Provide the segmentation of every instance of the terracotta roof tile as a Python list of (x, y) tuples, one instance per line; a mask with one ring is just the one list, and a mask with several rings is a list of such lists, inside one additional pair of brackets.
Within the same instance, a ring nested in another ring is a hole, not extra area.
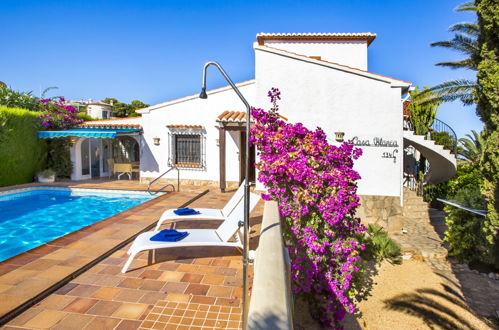
[[(234, 111), (229, 111), (227, 110), (223, 112), (217, 117), (217, 122), (230, 123), (245, 123), (246, 121), (246, 112)], [(286, 121), (288, 120), (287, 118), (280, 115), (279, 116), (280, 118)]]
[(87, 121), (82, 123), (77, 127), (84, 128), (92, 127), (97, 128), (117, 128), (115, 129), (122, 128), (141, 128), (141, 117), (131, 117), (129, 118), (118, 118), (99, 120), (91, 121)]
[(199, 125), (168, 125), (165, 127), (169, 128), (178, 129), (203, 129), (203, 126)]
[(77, 126), (77, 127), (82, 128), (86, 128), (90, 127), (97, 128), (110, 128), (114, 129), (123, 128), (141, 128), (141, 125), (137, 124), (132, 124), (128, 125), (124, 124), (88, 124), (84, 123), (82, 124)]
[(234, 111), (224, 111), (223, 113), (219, 115), (217, 121), (222, 122), (236, 122), (240, 123), (242, 122), (246, 122), (246, 112)]
[(369, 46), (376, 37), (376, 34), (368, 32), (365, 33), (258, 33), (256, 37), (259, 45), (264, 45), (265, 41), (269, 40), (270, 41), (284, 40), (289, 41), (289, 40), (304, 41), (311, 40), (324, 41), (347, 40), (366, 40)]

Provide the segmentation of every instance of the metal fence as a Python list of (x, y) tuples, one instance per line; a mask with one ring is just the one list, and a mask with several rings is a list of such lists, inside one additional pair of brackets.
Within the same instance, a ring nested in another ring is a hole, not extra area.
[(431, 140), (435, 141), (436, 144), (442, 145), (447, 148), (453, 153), (455, 154), (457, 149), (457, 136), (454, 130), (448, 125), (444, 122), (436, 118), (430, 128), (430, 136)]
[[(435, 142), (435, 144), (441, 145), (455, 154), (457, 150), (457, 144), (458, 140), (455, 131), (448, 125), (444, 122), (436, 118), (433, 123), (430, 127), (428, 133), (425, 137), (425, 139), (430, 139)], [(414, 131), (414, 126), (411, 121), (409, 116), (404, 118), (403, 127), (404, 129)]]

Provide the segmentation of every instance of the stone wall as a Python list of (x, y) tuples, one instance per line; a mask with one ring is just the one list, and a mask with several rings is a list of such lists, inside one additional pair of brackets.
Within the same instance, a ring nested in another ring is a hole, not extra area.
[(373, 223), (381, 226), (389, 232), (393, 232), (400, 231), (403, 227), (403, 209), (400, 203), (400, 198), (395, 196), (374, 196), (360, 195), (360, 201), (361, 205), (358, 209), (357, 216), (361, 218), (362, 224), (367, 225)]

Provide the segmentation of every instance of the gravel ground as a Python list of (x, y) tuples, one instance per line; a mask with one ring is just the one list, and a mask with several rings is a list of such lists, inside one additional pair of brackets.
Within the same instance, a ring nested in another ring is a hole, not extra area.
[[(358, 314), (347, 318), (344, 323), (345, 329), (360, 329), (379, 330), (390, 329), (395, 330), (412, 329), (443, 329), (447, 330), (462, 329), (494, 329), (493, 325), (486, 323), (469, 309), (458, 287), (444, 278), (435, 274), (427, 264), (421, 261), (411, 259), (405, 261), (400, 265), (392, 265), (384, 262), (378, 269), (378, 274), (373, 277), (373, 286), (369, 297), (358, 304)], [(295, 329), (319, 329), (318, 325), (309, 315), (307, 306), (302, 302), (298, 301), (295, 307)]]

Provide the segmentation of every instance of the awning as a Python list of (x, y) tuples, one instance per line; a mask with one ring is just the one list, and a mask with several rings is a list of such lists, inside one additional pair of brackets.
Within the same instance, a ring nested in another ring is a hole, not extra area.
[(85, 137), (102, 138), (109, 138), (113, 139), (117, 137), (115, 136), (120, 133), (132, 133), (139, 132), (141, 128), (134, 128), (130, 129), (116, 129), (112, 130), (106, 129), (74, 129), (70, 130), (48, 131), (38, 131), (37, 137), (42, 138), (53, 138), (73, 136)]

